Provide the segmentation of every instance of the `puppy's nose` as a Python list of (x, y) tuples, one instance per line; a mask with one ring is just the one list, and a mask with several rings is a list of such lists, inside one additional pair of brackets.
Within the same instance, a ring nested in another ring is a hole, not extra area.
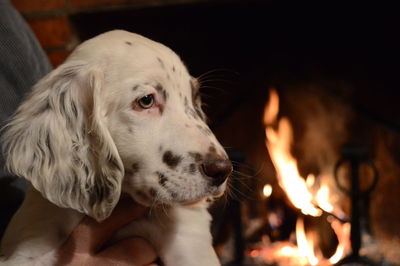
[(212, 185), (217, 186), (221, 185), (227, 178), (231, 173), (233, 169), (231, 161), (226, 159), (213, 159), (209, 160), (206, 160), (201, 166), (205, 175), (209, 177), (211, 181)]

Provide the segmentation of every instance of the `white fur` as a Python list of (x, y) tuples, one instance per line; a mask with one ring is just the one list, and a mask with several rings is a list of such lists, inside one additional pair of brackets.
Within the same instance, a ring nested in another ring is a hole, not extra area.
[[(218, 186), (212, 185), (199, 168), (196, 154), (205, 158), (211, 151), (220, 158), (227, 158), (223, 149), (205, 123), (198, 98), (194, 97), (196, 90), (193, 86), (194, 81), (177, 55), (167, 47), (138, 35), (119, 30), (105, 33), (81, 44), (64, 63), (41, 80), (23, 102), (6, 128), (3, 137), (3, 149), (7, 158), (6, 165), (10, 171), (29, 180), (33, 187), (27, 194), (25, 201), (13, 218), (2, 240), (0, 265), (53, 265), (57, 260), (57, 249), (66, 239), (85, 214), (100, 221), (108, 217), (124, 192), (140, 203), (151, 207), (151, 214), (122, 229), (114, 236), (113, 241), (135, 235), (142, 236), (152, 243), (166, 266), (206, 266), (220, 265), (212, 247), (209, 226), (211, 220), (204, 201), (191, 208), (184, 206), (208, 197), (220, 195), (225, 189), (225, 182)], [(149, 94), (155, 95), (156, 103), (151, 109), (139, 109), (137, 104), (138, 99)], [(168, 164), (164, 156), (169, 151), (179, 163)], [(161, 183), (161, 177), (166, 177)]]

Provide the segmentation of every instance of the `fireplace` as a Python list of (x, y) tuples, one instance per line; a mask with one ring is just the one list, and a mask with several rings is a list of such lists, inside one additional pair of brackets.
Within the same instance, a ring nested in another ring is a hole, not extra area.
[[(345, 2), (323, 3), (319, 1), (292, 3), (285, 1), (151, 1), (136, 5), (112, 5), (99, 9), (69, 10), (68, 18), (80, 41), (105, 31), (117, 28), (139, 33), (169, 46), (180, 55), (193, 75), (201, 77), (206, 112), (212, 128), (233, 159), (235, 167), (228, 196), (216, 203), (211, 210), (214, 216), (213, 232), (215, 237), (215, 245), (224, 265), (358, 265), (343, 259), (354, 255), (354, 232), (360, 229), (359, 251), (360, 265), (400, 265), (400, 218), (398, 214), (400, 207), (400, 114), (396, 95), (400, 40), (398, 32), (400, 22), (395, 8), (381, 4), (362, 4)], [(296, 178), (285, 180), (284, 170), (294, 166)], [(351, 193), (355, 177), (358, 181), (359, 193)], [(282, 165), (278, 158), (282, 156), (291, 159), (289, 165)], [(285, 187), (284, 183), (298, 183), (299, 187)], [(363, 194), (357, 200), (353, 194)], [(362, 209), (361, 213), (354, 213), (358, 208)], [(360, 163), (351, 165), (353, 159)], [(302, 204), (308, 205), (309, 211)], [(280, 108), (273, 109), (274, 104)]]

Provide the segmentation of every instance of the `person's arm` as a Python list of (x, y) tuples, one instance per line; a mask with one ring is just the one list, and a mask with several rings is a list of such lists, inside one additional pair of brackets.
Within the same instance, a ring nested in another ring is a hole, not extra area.
[(112, 215), (103, 222), (99, 223), (86, 216), (74, 230), (67, 241), (59, 250), (59, 259), (57, 265), (111, 266), (115, 265), (122, 266), (128, 265), (132, 266), (157, 265), (152, 263), (156, 260), (157, 256), (153, 249), (146, 240), (139, 238), (128, 238), (106, 248), (102, 249), (103, 246), (114, 232), (125, 225), (143, 216), (146, 211), (144, 207), (137, 205), (130, 200), (124, 200), (117, 205)]

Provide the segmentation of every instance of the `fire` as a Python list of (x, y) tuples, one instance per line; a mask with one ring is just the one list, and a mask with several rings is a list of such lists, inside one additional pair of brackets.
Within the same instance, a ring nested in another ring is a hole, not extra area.
[[(293, 134), (291, 125), (288, 119), (284, 117), (277, 121), (277, 117), (279, 110), (279, 98), (276, 90), (270, 90), (270, 100), (264, 111), (264, 118), (266, 138), (266, 146), (270, 155), (273, 164), (276, 170), (279, 185), (283, 188), (292, 204), (301, 211), (304, 215), (321, 216), (323, 212), (333, 213), (336, 211), (331, 202), (332, 197), (329, 188), (328, 184), (320, 184), (315, 192), (315, 176), (309, 175), (305, 180), (299, 173), (296, 159), (292, 155), (290, 150), (293, 139)], [(312, 265), (334, 263), (340, 260), (344, 255), (349, 246), (349, 235), (350, 227), (349, 223), (343, 224), (338, 221), (334, 221), (330, 224), (337, 235), (339, 242), (336, 252), (328, 261), (322, 258), (318, 258), (315, 252), (313, 239), (306, 235), (304, 227), (303, 219), (299, 218), (296, 225), (296, 232), (297, 248), (300, 255), (306, 259), (306, 264)], [(272, 127), (273, 123), (277, 127)]]
[(271, 185), (269, 184), (265, 184), (267, 185), (264, 185), (263, 189), (263, 193), (264, 197), (268, 198), (269, 197), (271, 196), (273, 190)]
[(317, 265), (319, 261), (317, 257), (315, 256), (314, 251), (314, 244), (312, 240), (307, 240), (307, 239), (304, 228), (304, 223), (302, 218), (297, 219), (296, 228), (296, 237), (299, 250), (301, 254), (306, 257), (310, 265)]
[[(308, 189), (305, 180), (299, 175), (296, 159), (290, 154), (290, 149), (293, 137), (292, 136), (292, 132), (289, 120), (285, 118), (281, 118), (278, 123), (278, 128), (276, 131), (271, 127), (267, 127), (265, 131), (267, 138), (266, 145), (273, 163), (277, 172), (278, 180), (280, 185), (286, 192), (289, 198), (296, 208), (300, 209), (304, 215), (320, 216), (322, 213), (321, 209), (316, 208), (312, 202), (313, 196)], [(278, 105), (275, 101), (278, 101), (277, 95), (275, 91), (272, 91), (270, 99), (271, 103), (266, 107), (264, 119), (264, 122), (271, 121), (271, 114), (277, 114), (276, 109)], [(272, 105), (273, 110), (269, 110)]]
[(331, 223), (331, 225), (337, 236), (339, 241), (339, 244), (336, 251), (334, 255), (329, 259), (330, 263), (335, 264), (344, 256), (347, 249), (351, 246), (350, 239), (350, 223), (346, 223), (342, 224), (338, 221), (334, 219)]
[(333, 206), (329, 201), (330, 196), (329, 193), (329, 189), (327, 185), (326, 184), (322, 184), (316, 195), (316, 201), (320, 208), (329, 213), (331, 213), (334, 211), (334, 207)]

